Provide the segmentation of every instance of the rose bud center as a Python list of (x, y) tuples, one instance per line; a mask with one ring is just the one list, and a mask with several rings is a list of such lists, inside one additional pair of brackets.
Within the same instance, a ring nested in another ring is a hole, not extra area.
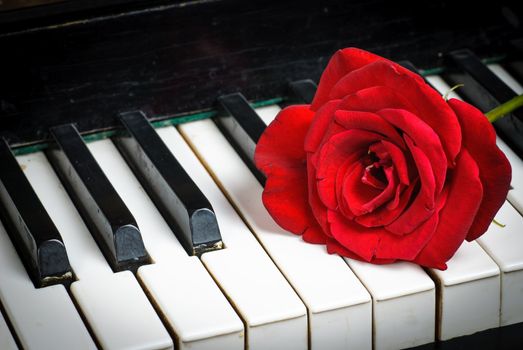
[[(348, 176), (344, 187), (345, 200), (352, 213), (356, 216), (364, 215), (372, 212), (381, 206), (395, 199), (400, 193), (399, 189), (403, 187), (398, 188), (399, 182), (396, 174), (391, 156), (380, 141), (371, 145), (366, 153), (359, 161), (361, 165), (359, 168), (358, 174), (353, 173)], [(351, 179), (358, 181), (351, 181)]]

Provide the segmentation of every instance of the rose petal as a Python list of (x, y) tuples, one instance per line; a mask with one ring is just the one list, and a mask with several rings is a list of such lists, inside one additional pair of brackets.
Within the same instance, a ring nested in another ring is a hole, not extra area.
[(412, 113), (417, 113), (417, 109), (406, 99), (393, 89), (385, 86), (372, 86), (357, 91), (344, 97), (340, 102), (337, 109), (341, 110), (354, 111), (370, 112), (374, 113), (380, 110), (387, 108), (405, 109), (414, 112)]
[(324, 204), (331, 209), (336, 209), (337, 205), (335, 190), (336, 175), (340, 164), (349, 159), (353, 161), (360, 158), (362, 152), (365, 154), (370, 143), (378, 141), (382, 136), (362, 130), (349, 130), (337, 134), (331, 137), (321, 148), (317, 153), (316, 174), (318, 194)]
[(477, 165), (465, 148), (460, 154), (456, 160), (456, 165), (451, 175), (446, 203), (439, 213), (439, 222), (433, 237), (416, 258), (414, 262), (427, 267), (431, 267), (445, 270), (447, 261), (453, 256), (464, 240), (472, 224), (477, 213), (482, 198), (483, 192), (481, 181), (479, 179), (479, 170)]
[(307, 152), (316, 152), (316, 151), (322, 142), (329, 127), (334, 120), (334, 112), (336, 111), (341, 100), (333, 100), (328, 102), (319, 109), (316, 113), (311, 123), (308, 131), (305, 138), (304, 145), (304, 150)]
[(475, 161), (479, 169), (479, 174), (483, 189), (483, 198), (477, 214), (468, 234), (466, 238), (469, 242), (482, 235), (487, 229), (491, 223), (495, 215), (505, 200), (508, 191), (510, 187), (511, 175), (511, 167), (509, 162), (504, 154), (496, 145), (496, 137), (494, 129), (485, 116), (476, 108), (464, 102), (455, 99), (451, 99), (448, 104), (455, 112), (461, 125), (463, 136), (463, 146), (470, 154)]
[(408, 185), (410, 184), (410, 174), (413, 170), (409, 170), (409, 166), (406, 158), (404, 154), (401, 149), (394, 144), (386, 140), (382, 140), (381, 143), (384, 147), (390, 156), (395, 170), (401, 183)]
[(369, 112), (357, 111), (337, 110), (335, 113), (335, 120), (341, 125), (347, 129), (358, 129), (381, 134), (403, 149), (407, 148), (406, 147), (401, 136), (393, 126), (377, 114)]
[[(412, 234), (403, 236), (398, 236), (390, 233), (381, 227), (373, 228), (364, 227), (350, 220), (343, 218), (339, 213), (329, 210), (328, 217), (331, 227), (332, 236), (340, 245), (354, 254), (362, 260), (370, 262), (374, 262), (378, 259), (394, 260), (398, 259), (412, 261), (427, 244), (435, 233), (435, 229), (438, 223), (438, 219), (437, 215), (433, 215), (427, 220)], [(327, 244), (332, 244), (331, 240), (327, 240)], [(333, 251), (333, 246), (329, 251)]]
[(307, 159), (307, 172), (308, 194), (308, 203), (311, 209), (313, 216), (321, 227), (323, 232), (328, 236), (330, 236), (330, 228), (327, 219), (327, 209), (322, 202), (318, 194), (316, 176), (316, 170), (313, 164), (310, 160), (311, 156), (312, 155), (308, 154)]
[[(335, 254), (357, 260), (364, 260), (359, 256), (341, 245), (335, 240), (330, 237), (327, 241), (327, 251), (331, 254)], [(374, 264), (388, 264), (392, 263), (396, 261), (396, 259), (381, 259), (375, 258), (370, 261)]]
[(390, 61), (384, 58), (363, 50), (355, 48), (347, 48), (342, 50), (338, 50), (331, 58), (327, 66), (322, 74), (316, 94), (311, 106), (312, 110), (316, 110), (329, 100), (328, 96), (335, 84), (342, 78), (349, 73), (373, 62), (378, 61), (383, 61), (397, 66), (398, 71), (402, 72), (411, 76), (415, 79), (421, 79), (421, 77)]
[(355, 221), (361, 225), (367, 227), (371, 227), (386, 226), (392, 222), (403, 212), (406, 207), (411, 201), (411, 197), (414, 190), (418, 188), (419, 179), (416, 179), (410, 186), (403, 190), (398, 186), (398, 191), (399, 199), (397, 205), (391, 206), (387, 205), (380, 208), (371, 213), (356, 217)]
[(267, 179), (262, 196), (263, 203), (270, 214), (277, 224), (286, 230), (299, 235), (304, 235), (304, 239), (312, 243), (325, 243), (325, 239), (321, 228), (314, 218), (308, 203), (307, 179), (305, 165), (301, 168), (288, 168), (278, 167), (271, 169), (270, 175)]
[(352, 172), (354, 168), (359, 166), (359, 162), (354, 162), (350, 159), (347, 159), (340, 167), (336, 175), (336, 195), (338, 206), (337, 210), (339, 210), (346, 218), (350, 219), (354, 218), (354, 214), (350, 210), (345, 200), (343, 193), (343, 185), (345, 177)]
[(305, 165), (306, 155), (303, 147), (304, 139), (314, 114), (306, 105), (297, 105), (285, 108), (279, 113), (273, 122), (269, 125), (261, 136), (255, 149), (254, 160), (257, 168), (267, 175), (272, 167), (290, 168), (295, 167), (302, 167)]
[(431, 164), (427, 156), (415, 145), (408, 135), (404, 135), (407, 145), (410, 150), (417, 167), (421, 186), (419, 191), (412, 203), (394, 222), (386, 226), (386, 229), (392, 233), (399, 235), (404, 235), (413, 231), (433, 214), (435, 209), (435, 199), (434, 195), (435, 187), (435, 180)]
[(328, 220), (330, 224), (332, 237), (340, 244), (361, 258), (362, 260), (370, 262), (375, 257), (375, 250), (379, 240), (378, 232), (382, 228), (375, 228), (377, 229), (363, 227), (351, 220), (346, 219), (339, 213), (335, 211), (329, 210), (327, 214)]
[(433, 236), (438, 223), (438, 218), (437, 214), (433, 214), (432, 216), (416, 229), (413, 233), (402, 236), (391, 234), (384, 234), (380, 236), (380, 241), (376, 249), (376, 257), (387, 259), (393, 258), (410, 261), (414, 259), (418, 254), (426, 245)]
[(365, 208), (364, 204), (371, 200), (380, 194), (381, 191), (371, 186), (361, 184), (361, 178), (365, 168), (363, 164), (359, 163), (352, 168), (350, 173), (345, 177), (342, 188), (343, 198), (352, 213), (357, 216), (366, 214), (371, 211)]
[[(461, 148), (461, 135), (460, 126), (453, 111), (437, 91), (432, 88), (421, 79), (415, 78), (404, 69), (400, 69), (398, 65), (385, 61), (375, 61), (342, 77), (333, 87), (328, 99), (338, 99), (355, 93), (363, 89), (378, 86), (384, 86), (394, 90), (399, 95), (403, 96), (417, 110), (407, 109), (417, 115), (434, 130), (441, 139), (448, 161), (452, 165)], [(392, 105), (388, 108), (397, 108)]]
[(347, 49), (338, 50), (331, 58), (321, 76), (317, 90), (313, 101), (310, 107), (314, 110), (317, 110), (329, 100), (328, 96), (334, 85), (344, 76), (348, 73), (363, 66), (382, 58), (369, 52), (355, 48), (345, 48)]
[(397, 179), (393, 176), (391, 167), (385, 170), (388, 181), (387, 187), (383, 190), (379, 190), (371, 186), (362, 184), (361, 179), (361, 174), (363, 166), (361, 168), (357, 167), (346, 177), (343, 189), (344, 197), (351, 211), (357, 216), (364, 215), (372, 212), (378, 207), (387, 201), (393, 198), (397, 184)]
[(447, 168), (447, 160), (438, 135), (422, 120), (419, 117), (408, 111), (400, 109), (382, 109), (376, 113), (391, 124), (400, 129), (409, 136), (416, 145), (430, 160), (436, 184), (436, 194), (440, 193), (444, 185)]

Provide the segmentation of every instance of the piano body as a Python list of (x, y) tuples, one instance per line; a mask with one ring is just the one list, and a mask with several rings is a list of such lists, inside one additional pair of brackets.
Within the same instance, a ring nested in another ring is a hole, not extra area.
[(93, 1), (0, 1), (0, 322), (0, 349), (394, 349), (523, 348), (523, 109), (495, 124), (499, 143), (513, 167), (512, 189), (496, 218), (505, 228), (493, 224), (477, 242), (464, 243), (443, 272), (406, 263), (378, 266), (326, 254), (325, 247), (308, 244), (276, 226), (260, 202), (263, 178), (252, 166), (252, 150), (261, 132), (284, 105), (309, 102), (323, 68), (334, 51), (351, 45), (372, 51), (419, 71), (442, 94), (455, 84), (466, 83), (452, 96), (465, 99), (485, 111), (523, 91), (523, 10), (518, 3), (493, 3), (471, 7), (451, 1), (430, 2), (342, 1), (149, 1), (127, 0)]

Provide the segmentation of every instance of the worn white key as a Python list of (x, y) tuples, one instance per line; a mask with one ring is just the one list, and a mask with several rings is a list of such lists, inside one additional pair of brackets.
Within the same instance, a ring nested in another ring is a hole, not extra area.
[(519, 95), (523, 94), (523, 85), (520, 83), (505, 70), (501, 65), (497, 64), (490, 64), (489, 63), (488, 68), (494, 73), (507, 85)]
[(439, 330), (438, 339), (445, 340), (473, 333), (491, 328), (499, 327), (500, 293), (500, 272), (498, 266), (476, 242), (464, 242), (455, 254), (447, 263), (448, 269), (444, 271), (431, 269), (438, 285), (440, 300), (438, 300), (439, 318)]
[(206, 349), (219, 348), (236, 349), (243, 348), (243, 324), (235, 312), (207, 272), (197, 257), (189, 257), (178, 241), (117, 150), (109, 139), (88, 144), (90, 150), (104, 172), (137, 221), (145, 245), (155, 264), (140, 267), (138, 271), (139, 278), (176, 337), (176, 348)]
[[(523, 160), (510, 149), (503, 141), (498, 138), (497, 141), (498, 146), (505, 154), (509, 160), (512, 167), (512, 179), (511, 184), (512, 188), (508, 193), (507, 198), (514, 207), (518, 210), (521, 215), (523, 215)], [(523, 86), (507, 72), (504, 68), (497, 64), (488, 65), (489, 69), (495, 73), (502, 81), (518, 94), (523, 94)]]
[[(12, 335), (2, 314), (1, 312), (0, 315), (0, 349), (4, 350), (17, 350), (18, 348), (14, 339)], [(1, 284), (1, 279), (0, 282)]]
[[(501, 316), (499, 308), (504, 306), (503, 295), (515, 295), (511, 286), (504, 283), (499, 270), (503, 271), (504, 267), (501, 260), (497, 260), (493, 250), (486, 249), (488, 254), (474, 242), (470, 243), (465, 242), (449, 262), (447, 271), (434, 273), (440, 279), (441, 293), (443, 299), (444, 307), (441, 312), (440, 327), (440, 339), (447, 339), (481, 330), (499, 326)], [(520, 181), (514, 175), (514, 170), (521, 161), (506, 145), (503, 141), (497, 138), (497, 145), (508, 157), (513, 169), (513, 183)], [(512, 250), (510, 240), (505, 240), (498, 237), (493, 237), (497, 250), (508, 251)], [(441, 81), (438, 85), (434, 84), (440, 92), (444, 93), (449, 87), (441, 78), (435, 77)], [(516, 194), (518, 190), (510, 190), (507, 199)], [(505, 207), (511, 204), (505, 203)], [(454, 97), (459, 98), (459, 94)], [(492, 257), (497, 263), (493, 262)], [(483, 247), (487, 247), (486, 243)]]
[(448, 99), (452, 98), (461, 99), (456, 91), (458, 91), (459, 93), (459, 88), (455, 91), (449, 92), (451, 88), (439, 75), (431, 75), (433, 76), (428, 76), (424, 78), (439, 92), (443, 95), (445, 95), (448, 91)]
[(367, 288), (372, 296), (374, 324), (374, 349), (394, 349), (412, 347), (434, 341), (436, 311), (435, 307), (436, 297), (434, 281), (418, 266), (404, 261), (388, 265), (374, 265), (346, 258), (347, 262)]
[(36, 289), (27, 274), (2, 224), (0, 222), (0, 299), (5, 310), (5, 316), (8, 317), (19, 340), (23, 349), (36, 350), (96, 349), (95, 344), (91, 338), (65, 288), (61, 285), (57, 285)]
[(279, 112), (282, 109), (277, 105), (271, 105), (263, 107), (257, 108), (256, 107), (256, 111), (262, 120), (266, 125), (270, 124), (275, 117)]
[(39, 152), (17, 158), (31, 184), (62, 236), (67, 249), (72, 268), (78, 280), (72, 283), (71, 292), (100, 344), (105, 349), (173, 349), (173, 343), (167, 331), (132, 273), (128, 271), (117, 273), (113, 273), (63, 187), (43, 153)]
[(511, 165), (512, 171), (511, 188), (507, 195), (507, 200), (519, 211), (520, 215), (523, 215), (523, 161), (518, 155), (514, 153), (510, 147), (499, 138), (498, 137), (496, 142), (498, 146), (505, 154), (509, 161)]
[(175, 128), (170, 127), (157, 130), (164, 142), (205, 195), (212, 205), (216, 215), (226, 249), (207, 253), (202, 256), (202, 260), (233, 304), (244, 321), (247, 333), (247, 344), (248, 349), (288, 348), (301, 349), (307, 347), (307, 326), (306, 309), (292, 288), (281, 274), (218, 188), (203, 166)]
[(265, 249), (307, 306), (310, 325), (311, 348), (342, 348), (350, 346), (357, 348), (371, 348), (371, 306), (369, 294), (340, 257), (327, 254), (323, 246), (308, 244), (299, 237), (284, 231), (276, 225), (263, 206), (261, 199), (262, 187), (210, 119), (181, 125), (179, 129), (238, 209)]
[(523, 322), (523, 217), (512, 207), (508, 201), (506, 201), (496, 216), (496, 220), (506, 226), (501, 227), (493, 223), (489, 227), (488, 231), (477, 240), (482, 247), (495, 261), (500, 268), (501, 272), (501, 308), (500, 325), (503, 326)]

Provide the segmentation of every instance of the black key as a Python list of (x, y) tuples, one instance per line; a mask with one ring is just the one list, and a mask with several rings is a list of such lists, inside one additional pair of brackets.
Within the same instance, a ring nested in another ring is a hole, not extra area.
[[(450, 61), (454, 66), (449, 68), (444, 77), (453, 84), (464, 84), (459, 93), (466, 99), (485, 113), (516, 96), (516, 93), (500, 79), (469, 50), (458, 50), (450, 53), (448, 57)], [(523, 157), (523, 110), (519, 109), (495, 122), (494, 125), (499, 136), (521, 157)]]
[(405, 61), (399, 61), (398, 64), (409, 70), (414, 73), (419, 74), (418, 70), (412, 62), (407, 60), (403, 60)]
[(116, 144), (138, 178), (189, 255), (200, 255), (205, 252), (224, 248), (215, 214), (211, 205), (203, 194), (176, 159), (147, 120), (141, 111), (120, 114), (120, 120), (129, 134), (115, 139)]
[(135, 270), (140, 266), (149, 262), (149, 258), (144, 246), (136, 221), (92, 155), (75, 127), (71, 123), (51, 128), (50, 130), (56, 144), (47, 151), (48, 157), (61, 179), (64, 185), (109, 264), (114, 271), (129, 270)]
[(220, 96), (218, 100), (220, 110), (219, 115), (215, 120), (218, 127), (222, 132), (261, 184), (265, 185), (265, 177), (254, 165), (254, 153), (256, 145), (261, 135), (265, 129), (266, 125), (240, 92), (228, 95)]
[(2, 164), (0, 174), (0, 187), (1, 217), (12, 240), (35, 286), (40, 287), (58, 283), (71, 283), (72, 273), (64, 243), (58, 231), (24, 174), (5, 140), (1, 139), (0, 144), (0, 164)]
[(510, 50), (510, 54), (507, 62), (504, 63), (504, 68), (506, 68), (510, 74), (520, 82), (523, 82), (523, 38), (519, 38), (511, 41), (509, 49)]
[(306, 80), (302, 80), (291, 82), (289, 86), (291, 94), (290, 99), (291, 97), (291, 102), (311, 104), (314, 98), (316, 92), (317, 86), (313, 81), (309, 79), (304, 79)]

